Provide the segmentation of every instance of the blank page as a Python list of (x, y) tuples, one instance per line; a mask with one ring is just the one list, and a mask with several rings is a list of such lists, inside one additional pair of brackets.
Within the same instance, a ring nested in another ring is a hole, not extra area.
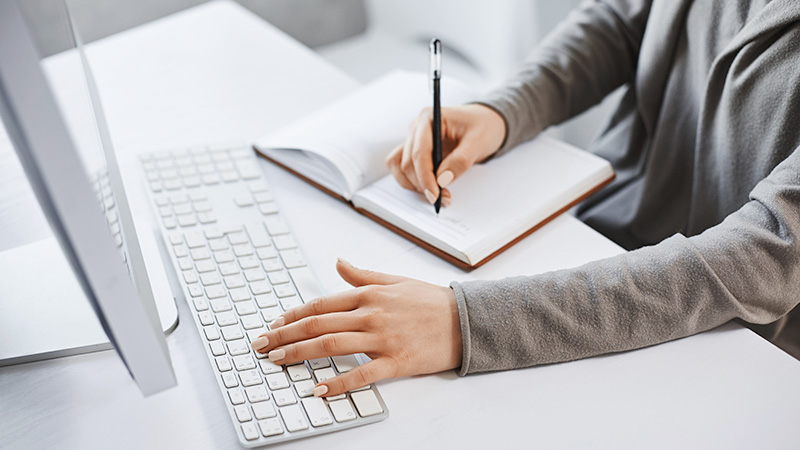
[[(505, 155), (473, 167), (449, 187), (453, 197), (452, 206), (442, 209), (437, 217), (432, 205), (426, 202), (422, 195), (404, 189), (389, 175), (360, 191), (353, 200), (354, 205), (365, 209), (416, 236), (471, 264), (475, 264), (518, 236), (580, 197), (612, 176), (613, 172), (608, 162), (594, 155), (550, 138), (540, 137), (518, 147)], [(454, 253), (463, 253), (464, 258)]]

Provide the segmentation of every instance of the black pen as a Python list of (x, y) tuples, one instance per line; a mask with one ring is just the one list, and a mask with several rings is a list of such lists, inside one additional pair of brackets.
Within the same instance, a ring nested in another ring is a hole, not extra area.
[[(430, 73), (432, 82), (433, 94), (433, 119), (432, 123), (433, 137), (433, 172), (435, 178), (442, 159), (441, 119), (440, 102), (441, 55), (441, 44), (440, 40), (434, 38), (430, 44)], [(434, 205), (436, 213), (440, 212), (442, 197), (442, 191), (440, 186), (438, 196)]]

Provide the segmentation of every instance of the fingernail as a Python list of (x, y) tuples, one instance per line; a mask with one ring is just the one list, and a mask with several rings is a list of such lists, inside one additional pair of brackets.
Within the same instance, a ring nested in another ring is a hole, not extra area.
[(252, 350), (258, 350), (268, 346), (269, 342), (268, 338), (264, 336), (262, 336), (252, 341), (251, 346)]
[(436, 202), (436, 198), (430, 191), (426, 189), (424, 192), (424, 194), (427, 200), (430, 204), (434, 204)]
[(441, 173), (437, 179), (439, 186), (443, 188), (449, 185), (453, 181), (454, 177), (454, 176), (453, 172), (448, 170), (448, 171)]
[(268, 357), (271, 361), (276, 362), (284, 359), (286, 353), (284, 349), (277, 349), (270, 352), (269, 353)]
[(285, 323), (285, 319), (281, 316), (272, 321), (269, 325), (270, 330), (283, 326)]
[(345, 265), (352, 267), (354, 266), (348, 261), (342, 258), (337, 258), (337, 261), (342, 264)]
[(444, 207), (449, 207), (452, 201), (450, 198), (443, 197), (442, 199), (442, 203)]
[(319, 385), (315, 387), (314, 387), (312, 391), (312, 394), (316, 397), (320, 397), (328, 392), (329, 388), (325, 385)]

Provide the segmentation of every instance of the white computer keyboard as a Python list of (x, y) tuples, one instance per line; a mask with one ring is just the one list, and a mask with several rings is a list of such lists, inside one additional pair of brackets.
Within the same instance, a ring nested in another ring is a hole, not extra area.
[(317, 359), (290, 366), (275, 365), (264, 355), (251, 350), (250, 342), (268, 329), (266, 325), (283, 312), (321, 295), (321, 290), (279, 209), (257, 163), (254, 152), (247, 146), (207, 147), (142, 155), (141, 160), (148, 187), (161, 223), (162, 233), (213, 370), (241, 443), (251, 447), (311, 436), (379, 421), (388, 416), (388, 410), (374, 385), (332, 398), (321, 399), (310, 394), (315, 384), (364, 363), (364, 355), (350, 355)]

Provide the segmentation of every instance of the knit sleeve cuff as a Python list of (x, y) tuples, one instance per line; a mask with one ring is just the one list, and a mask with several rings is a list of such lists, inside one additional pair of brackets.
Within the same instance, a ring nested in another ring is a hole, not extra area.
[(454, 292), (456, 297), (460, 320), (462, 341), (462, 362), (461, 366), (457, 371), (458, 376), (464, 376), (468, 374), (469, 370), (471, 356), (470, 349), (471, 345), (470, 338), (469, 318), (464, 294), (460, 284), (454, 281), (449, 285)]

